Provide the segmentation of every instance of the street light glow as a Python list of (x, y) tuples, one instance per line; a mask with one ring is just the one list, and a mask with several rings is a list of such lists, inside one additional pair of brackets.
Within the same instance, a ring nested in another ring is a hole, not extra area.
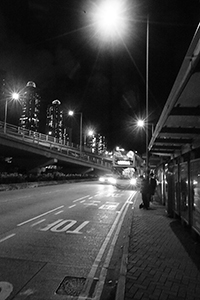
[(145, 121), (140, 119), (137, 121), (138, 128), (139, 127), (144, 127), (145, 125)]
[(19, 100), (20, 96), (19, 93), (15, 92), (13, 92), (12, 95), (12, 99), (15, 100)]
[(82, 117), (82, 112), (75, 112), (71, 110), (69, 110), (68, 113), (69, 116), (73, 116), (75, 114), (80, 114), (80, 154), (82, 151), (82, 121), (83, 115)]
[(98, 6), (95, 6), (95, 10), (92, 15), (92, 22), (95, 26), (96, 30), (95, 36), (99, 36), (101, 41), (109, 41), (114, 40), (118, 42), (126, 36), (128, 31), (128, 22), (131, 20), (128, 16), (129, 12), (130, 13), (128, 8), (127, 1), (125, 0), (102, 0)]
[(97, 20), (97, 24), (102, 32), (103, 31), (105, 30), (111, 34), (115, 33), (116, 29), (117, 29), (117, 25), (119, 25), (121, 20), (120, 17), (121, 10), (121, 6), (119, 2), (117, 1), (107, 1), (103, 3), (99, 10), (96, 16)]
[(94, 131), (93, 130), (89, 130), (88, 132), (88, 136), (93, 136), (94, 135)]
[(71, 110), (69, 110), (68, 113), (69, 116), (73, 116), (74, 114), (75, 113)]

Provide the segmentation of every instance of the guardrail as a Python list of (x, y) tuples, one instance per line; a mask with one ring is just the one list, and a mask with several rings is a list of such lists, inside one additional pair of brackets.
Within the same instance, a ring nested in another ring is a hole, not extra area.
[(85, 161), (111, 169), (113, 163), (107, 158), (103, 157), (99, 155), (98, 156), (86, 151), (80, 151), (79, 146), (74, 144), (69, 145), (69, 143), (61, 139), (58, 139), (54, 137), (37, 132), (29, 130), (10, 124), (6, 123), (6, 131), (5, 129), (4, 122), (0, 121), (0, 134), (10, 136), (18, 140), (21, 140), (28, 143), (35, 143), (50, 150), (56, 151), (76, 160)]

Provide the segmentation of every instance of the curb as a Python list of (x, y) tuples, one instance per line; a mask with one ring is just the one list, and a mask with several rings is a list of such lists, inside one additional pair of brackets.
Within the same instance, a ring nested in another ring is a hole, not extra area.
[(98, 179), (68, 179), (70, 180), (62, 181), (43, 181), (39, 182), (23, 183), (4, 184), (0, 184), (0, 192), (5, 191), (12, 190), (16, 190), (30, 188), (34, 188), (42, 186), (56, 185), (61, 184), (74, 183), (78, 182), (95, 181)]
[[(121, 262), (120, 266), (120, 270), (119, 279), (117, 285), (116, 291), (115, 300), (123, 300), (125, 295), (125, 290), (126, 276), (127, 272), (129, 248), (129, 244), (131, 229), (132, 220), (133, 216), (133, 212), (132, 212), (129, 218), (131, 219), (128, 222), (128, 226), (127, 235), (126, 235), (124, 244), (123, 249)], [(133, 203), (132, 209), (134, 209), (134, 206), (138, 199), (140, 194), (139, 195), (139, 191), (136, 195), (136, 196)]]

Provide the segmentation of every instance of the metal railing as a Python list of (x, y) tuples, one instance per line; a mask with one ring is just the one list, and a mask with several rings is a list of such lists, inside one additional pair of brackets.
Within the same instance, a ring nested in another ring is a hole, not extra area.
[(31, 143), (37, 144), (41, 146), (49, 149), (63, 154), (71, 158), (74, 158), (75, 160), (86, 161), (95, 165), (99, 165), (103, 167), (111, 169), (113, 163), (109, 159), (104, 157), (100, 155), (95, 155), (87, 151), (83, 151), (84, 147), (80, 152), (80, 146), (75, 144), (70, 144), (64, 140), (53, 137), (52, 136), (22, 128), (11, 124), (6, 123), (6, 132), (4, 126), (4, 122), (0, 121), (0, 134), (6, 136), (10, 136), (16, 139), (16, 140), (20, 140), (30, 144)]

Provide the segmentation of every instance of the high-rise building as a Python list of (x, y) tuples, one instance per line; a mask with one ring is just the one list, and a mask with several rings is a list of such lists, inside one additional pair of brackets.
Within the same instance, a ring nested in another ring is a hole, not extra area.
[(87, 139), (87, 145), (90, 149), (91, 148), (92, 153), (100, 155), (104, 153), (105, 153), (106, 149), (107, 149), (106, 144), (106, 140), (105, 136), (103, 136), (100, 134), (96, 134), (92, 136)]
[(40, 106), (41, 98), (36, 87), (36, 85), (33, 81), (29, 81), (24, 89), (24, 91), (22, 97), (22, 114), (20, 118), (20, 126), (23, 128), (28, 129), (34, 131), (38, 131), (39, 129), (39, 120)]
[(60, 141), (63, 137), (64, 132), (63, 127), (63, 112), (61, 108), (61, 103), (59, 100), (55, 100), (47, 107), (46, 124), (46, 134), (51, 135), (54, 137), (59, 139)]
[(5, 107), (4, 109), (5, 101), (5, 93), (6, 77), (6, 71), (2, 70), (0, 70), (0, 119), (3, 119), (4, 115), (4, 113)]
[(2, 98), (4, 93), (6, 81), (6, 71), (2, 70), (0, 70), (0, 97)]

